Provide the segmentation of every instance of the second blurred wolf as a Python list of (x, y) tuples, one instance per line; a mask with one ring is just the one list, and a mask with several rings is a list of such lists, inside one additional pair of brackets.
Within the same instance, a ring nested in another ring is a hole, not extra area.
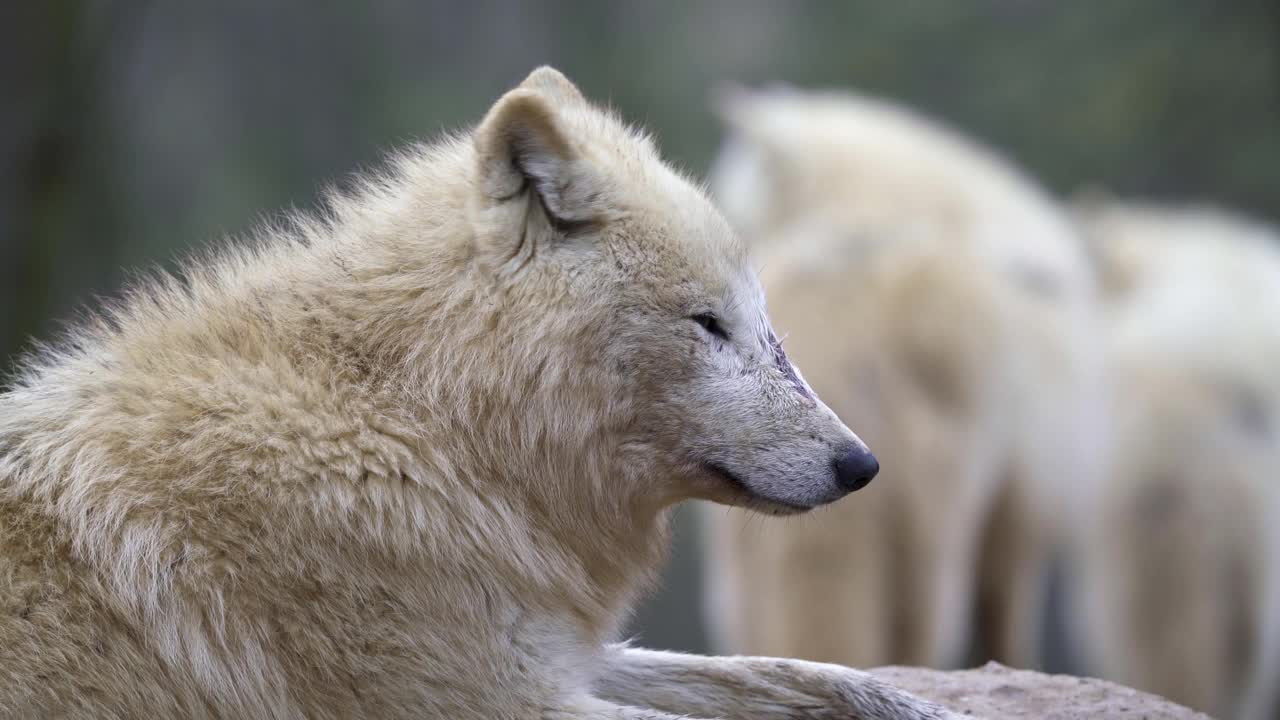
[(1040, 664), (1039, 627), (1048, 569), (1060, 531), (1096, 475), (1102, 427), (1100, 362), (1094, 348), (1094, 290), (1089, 264), (1071, 225), (1041, 191), (993, 154), (899, 107), (861, 96), (780, 91), (733, 91), (721, 105), (732, 135), (713, 173), (714, 190), (728, 216), (754, 246), (776, 323), (812, 385), (846, 421), (859, 427), (882, 460), (882, 479), (858, 502), (798, 523), (763, 530), (740, 513), (712, 510), (707, 520), (710, 567), (708, 610), (717, 641), (726, 651), (793, 656), (858, 665), (897, 663), (949, 666), (962, 662), (978, 596), (986, 630), (980, 641), (990, 655), (1017, 667)]
[(1263, 224), (1209, 208), (1168, 208), (1093, 200), (1080, 205), (1077, 216), (1097, 254), (1106, 301), (1105, 325), (1100, 334), (1114, 378), (1113, 436), (1107, 472), (1080, 527), (1073, 606), (1091, 673), (1161, 695), (1221, 718), (1273, 719), (1280, 668), (1280, 495), (1280, 234)]

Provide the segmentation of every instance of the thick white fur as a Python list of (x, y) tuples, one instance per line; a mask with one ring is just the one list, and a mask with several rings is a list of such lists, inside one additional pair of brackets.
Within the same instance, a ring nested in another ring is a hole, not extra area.
[[(499, 101), (475, 132), (400, 155), (390, 171), (331, 203), (331, 215), (264, 232), (257, 244), (196, 264), (183, 279), (154, 280), (58, 349), (43, 351), (0, 399), (0, 717), (368, 717), (514, 719), (729, 717), (776, 718), (938, 718), (948, 714), (854, 670), (799, 662), (652, 653), (610, 644), (638, 593), (654, 579), (666, 544), (668, 509), (695, 496), (784, 514), (835, 499), (830, 457), (859, 442), (803, 384), (771, 342), (760, 290), (738, 242), (702, 194), (661, 162), (649, 141), (585, 100), (563, 76), (544, 67)], [(717, 313), (731, 339), (712, 337), (689, 315)]]
[(713, 174), (713, 189), (726, 214), (754, 247), (774, 319), (816, 390), (865, 437), (881, 459), (883, 477), (854, 501), (782, 527), (762, 527), (735, 511), (710, 510), (708, 612), (724, 649), (860, 664), (908, 663), (947, 666), (962, 662), (976, 593), (981, 588), (988, 630), (983, 645), (999, 660), (1024, 667), (1037, 664), (1046, 569), (1075, 496), (1094, 476), (1101, 430), (1101, 378), (1093, 340), (1093, 284), (1086, 256), (1068, 220), (1036, 186), (983, 148), (890, 102), (848, 94), (784, 90), (727, 93), (722, 107), (732, 134)]
[(1086, 204), (1078, 214), (1098, 256), (1108, 300), (1106, 341), (1115, 377), (1113, 460), (1080, 534), (1077, 632), (1086, 639), (1091, 672), (1153, 692), (1220, 717), (1259, 720), (1274, 718), (1280, 667), (1280, 381), (1280, 236), (1271, 228), (1215, 210), (1102, 203)]

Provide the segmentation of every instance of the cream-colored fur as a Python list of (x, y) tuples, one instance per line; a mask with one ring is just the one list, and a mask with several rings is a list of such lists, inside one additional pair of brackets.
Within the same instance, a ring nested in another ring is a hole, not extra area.
[(1113, 460), (1082, 527), (1077, 590), (1078, 632), (1086, 639), (1090, 671), (1170, 698), (1222, 718), (1267, 719), (1274, 717), (1276, 684), (1280, 677), (1280, 448), (1280, 236), (1272, 229), (1210, 209), (1174, 209), (1103, 202), (1083, 208), (1079, 217), (1095, 247), (1107, 293), (1107, 345), (1115, 376)]
[(702, 497), (784, 515), (837, 499), (832, 454), (866, 449), (808, 389), (771, 336), (760, 289), (738, 241), (701, 193), (662, 163), (648, 140), (587, 101), (557, 72), (542, 68), (497, 103), (475, 132), (408, 152), (351, 196), (333, 198), (330, 216), (267, 231), (256, 245), (198, 263), (183, 279), (155, 280), (58, 349), (43, 351), (0, 399), (0, 717), (384, 717), (569, 720), (576, 719), (947, 717), (945, 711), (843, 667), (755, 658), (709, 658), (645, 651), (611, 643), (635, 598), (655, 577), (666, 542), (668, 509), (680, 500)]
[[(962, 661), (978, 587), (993, 619), (984, 643), (997, 658), (1020, 667), (1037, 664), (1046, 569), (1072, 494), (1094, 474), (1100, 401), (1098, 362), (1092, 356), (1092, 281), (1082, 248), (1065, 218), (1035, 186), (985, 150), (891, 103), (845, 94), (784, 90), (730, 93), (723, 103), (732, 134), (713, 173), (717, 200), (755, 248), (774, 319), (818, 392), (877, 449), (886, 481), (867, 488), (864, 498), (785, 526), (763, 527), (739, 512), (711, 510), (708, 609), (721, 648), (859, 664), (907, 663), (948, 666)], [(979, 557), (985, 531), (988, 550)]]

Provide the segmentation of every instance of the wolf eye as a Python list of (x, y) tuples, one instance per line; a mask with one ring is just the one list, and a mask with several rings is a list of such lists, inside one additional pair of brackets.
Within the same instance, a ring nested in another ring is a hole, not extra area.
[(701, 326), (705, 331), (714, 336), (726, 341), (729, 339), (728, 333), (715, 315), (708, 313), (702, 313), (691, 316), (691, 319)]

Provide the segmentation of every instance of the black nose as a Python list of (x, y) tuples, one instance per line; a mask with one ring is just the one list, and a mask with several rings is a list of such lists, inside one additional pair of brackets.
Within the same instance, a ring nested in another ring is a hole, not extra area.
[(871, 452), (862, 447), (855, 446), (836, 458), (832, 463), (837, 484), (848, 492), (859, 490), (869, 484), (879, 471), (879, 465), (877, 460)]

